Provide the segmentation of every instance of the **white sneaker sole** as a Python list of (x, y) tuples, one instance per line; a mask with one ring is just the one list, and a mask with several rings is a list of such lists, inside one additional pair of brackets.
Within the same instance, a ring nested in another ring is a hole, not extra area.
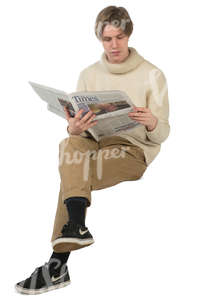
[(71, 283), (70, 279), (69, 281), (64, 282), (51, 286), (47, 288), (42, 288), (37, 290), (29, 289), (24, 288), (19, 286), (20, 285), (15, 285), (15, 288), (19, 293), (32, 295), (39, 294), (53, 290), (57, 289), (62, 288), (70, 284)]
[(64, 252), (69, 251), (76, 250), (80, 248), (88, 246), (94, 243), (94, 239), (92, 238), (83, 240), (76, 238), (58, 238), (50, 243), (52, 243), (52, 248), (58, 252)]

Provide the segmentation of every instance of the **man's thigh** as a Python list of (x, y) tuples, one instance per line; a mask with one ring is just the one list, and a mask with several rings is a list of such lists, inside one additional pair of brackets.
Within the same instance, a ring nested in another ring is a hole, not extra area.
[(91, 166), (91, 190), (96, 190), (112, 186), (117, 184), (123, 181), (128, 181), (137, 180), (141, 178), (147, 167), (144, 154), (142, 149), (123, 138), (113, 136), (108, 138), (102, 139), (99, 143), (99, 149), (96, 154), (91, 156), (90, 162)]

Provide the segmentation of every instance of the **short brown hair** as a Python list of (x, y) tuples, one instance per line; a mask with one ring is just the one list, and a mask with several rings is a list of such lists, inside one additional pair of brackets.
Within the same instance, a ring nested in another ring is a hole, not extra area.
[(95, 33), (98, 39), (101, 40), (103, 31), (106, 25), (109, 24), (119, 28), (119, 26), (128, 37), (132, 34), (133, 30), (133, 23), (126, 9), (122, 7), (110, 6), (109, 6), (101, 10), (96, 19), (95, 26)]

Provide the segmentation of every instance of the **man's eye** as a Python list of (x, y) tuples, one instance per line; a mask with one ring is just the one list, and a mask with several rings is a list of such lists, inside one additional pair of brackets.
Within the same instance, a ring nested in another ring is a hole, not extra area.
[[(107, 41), (107, 42), (112, 40), (110, 39), (112, 38), (103, 38), (103, 41)], [(121, 39), (125, 37), (125, 35), (121, 35), (123, 36), (118, 36), (117, 39)]]

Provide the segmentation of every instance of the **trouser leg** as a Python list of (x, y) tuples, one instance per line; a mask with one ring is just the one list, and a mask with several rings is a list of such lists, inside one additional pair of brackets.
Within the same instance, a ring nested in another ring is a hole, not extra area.
[(92, 139), (79, 136), (72, 136), (60, 142), (59, 155), (59, 171), (61, 179), (62, 197), (62, 201), (70, 197), (78, 196), (85, 197), (89, 200), (88, 206), (92, 205), (91, 204), (91, 192), (90, 188), (91, 180), (91, 170), (90, 165), (91, 155), (98, 150), (98, 143)]
[[(86, 197), (89, 201), (88, 206), (92, 205), (91, 204), (91, 195), (90, 184), (91, 176), (90, 161), (89, 156), (94, 153), (94, 151), (98, 150), (98, 143), (92, 139), (86, 138), (79, 136), (72, 136), (65, 139), (59, 144), (59, 171), (61, 179), (58, 201), (54, 223), (52, 235), (51, 242), (61, 235), (61, 230), (64, 224), (68, 223), (69, 217), (67, 207), (63, 202), (66, 198), (77, 196)], [(85, 210), (85, 216), (87, 213), (87, 207)]]
[(92, 177), (91, 186), (91, 190), (97, 190), (106, 188), (117, 184), (124, 181), (131, 181), (140, 179), (143, 175), (147, 167), (143, 150), (139, 147), (131, 143), (125, 139), (117, 136), (110, 137), (104, 138), (99, 142), (99, 149), (97, 154), (97, 158), (92, 157), (91, 162)]
[(102, 139), (98, 144), (94, 140), (78, 137), (70, 139), (70, 143), (63, 146), (61, 142), (60, 153), (65, 153), (71, 151), (72, 153), (80, 148), (84, 153), (91, 149), (89, 160), (84, 155), (78, 166), (76, 163), (70, 164), (62, 164), (63, 158), (60, 154), (60, 165), (59, 168), (61, 176), (61, 182), (58, 202), (51, 241), (55, 240), (60, 235), (62, 227), (68, 220), (68, 214), (66, 206), (63, 203), (64, 199), (73, 196), (82, 196), (88, 198), (91, 205), (91, 191), (102, 189), (115, 185), (123, 181), (128, 181), (137, 180), (141, 178), (147, 167), (144, 155), (143, 150), (124, 139), (119, 137), (113, 137)]
[(57, 238), (57, 237), (61, 235), (61, 230), (64, 224), (68, 222), (69, 219), (68, 212), (66, 205), (63, 203), (62, 199), (62, 195), (61, 184), (60, 187), (56, 212), (53, 229), (51, 240), (51, 242)]

